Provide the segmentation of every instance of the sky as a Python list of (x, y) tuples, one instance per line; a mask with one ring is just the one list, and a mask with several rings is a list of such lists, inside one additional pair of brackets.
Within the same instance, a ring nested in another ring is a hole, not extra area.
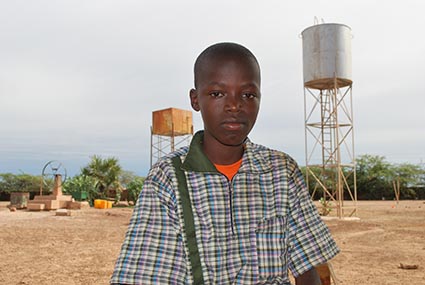
[[(200, 52), (212, 43), (228, 41), (246, 45), (256, 56), (262, 69), (262, 101), (257, 123), (249, 136), (252, 141), (286, 152), (296, 159), (301, 166), (305, 164), (304, 94), (301, 31), (315, 24), (315, 17), (320, 22), (345, 24), (352, 29), (352, 90), (354, 125), (354, 147), (356, 156), (366, 154), (383, 156), (391, 163), (405, 163), (419, 164), (425, 162), (425, 70), (425, 38), (423, 37), (425, 2), (420, 0), (390, 1), (369, 0), (295, 1), (270, 0), (266, 1), (235, 0), (195, 1), (133, 0), (52, 0), (14, 1), (0, 0), (0, 172), (40, 174), (45, 164), (52, 159), (62, 162), (70, 176), (77, 175), (93, 155), (118, 158), (123, 169), (145, 176), (150, 168), (150, 153), (152, 112), (170, 107), (191, 110), (188, 92), (193, 86), (193, 63)], [(194, 130), (200, 130), (203, 126), (199, 113), (193, 112)]]

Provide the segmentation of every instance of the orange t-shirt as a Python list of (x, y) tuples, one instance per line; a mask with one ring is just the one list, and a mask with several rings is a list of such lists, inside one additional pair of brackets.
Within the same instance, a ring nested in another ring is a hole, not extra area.
[(241, 165), (242, 161), (242, 157), (241, 159), (232, 164), (228, 165), (224, 165), (214, 164), (216, 168), (219, 172), (223, 174), (227, 177), (229, 181), (232, 180), (232, 179), (239, 169)]

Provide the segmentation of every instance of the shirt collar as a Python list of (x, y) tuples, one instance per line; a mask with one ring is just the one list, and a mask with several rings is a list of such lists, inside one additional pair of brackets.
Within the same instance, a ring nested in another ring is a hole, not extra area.
[[(202, 144), (204, 133), (203, 131), (198, 131), (192, 139), (189, 149), (188, 153), (182, 165), (183, 170), (202, 172), (218, 172), (213, 163), (209, 160), (205, 154), (202, 149)], [(257, 145), (253, 143), (247, 138), (245, 142), (245, 150), (243, 155), (242, 162), (239, 172), (263, 173), (266, 172), (271, 171), (272, 167), (271, 163), (260, 152)]]

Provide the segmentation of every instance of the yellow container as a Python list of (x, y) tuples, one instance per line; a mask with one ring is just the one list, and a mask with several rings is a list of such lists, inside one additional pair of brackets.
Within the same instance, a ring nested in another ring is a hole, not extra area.
[(103, 200), (99, 200), (98, 199), (94, 200), (94, 207), (98, 209), (101, 209), (102, 201)]
[(112, 208), (112, 202), (110, 201), (98, 199), (94, 201), (94, 207), (98, 209), (105, 209)]
[(104, 200), (98, 199), (94, 201), (94, 207), (98, 209), (104, 209), (105, 207), (105, 203), (106, 201)]

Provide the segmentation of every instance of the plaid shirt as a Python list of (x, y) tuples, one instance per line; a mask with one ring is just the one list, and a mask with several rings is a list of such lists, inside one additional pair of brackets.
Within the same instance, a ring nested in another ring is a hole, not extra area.
[(204, 154), (201, 147), (203, 134), (199, 132), (194, 137), (189, 148), (185, 147), (163, 158), (152, 168), (146, 180), (134, 210), (126, 236), (110, 283), (129, 284), (193, 284), (181, 206), (175, 172), (171, 163), (171, 157), (180, 155), (188, 185), (194, 216), (196, 235), (205, 284), (289, 284), (288, 269), (296, 276), (334, 257), (339, 251), (326, 226), (321, 220), (305, 186), (302, 175), (295, 161), (286, 154), (247, 141), (241, 167), (231, 182), (213, 166)]

